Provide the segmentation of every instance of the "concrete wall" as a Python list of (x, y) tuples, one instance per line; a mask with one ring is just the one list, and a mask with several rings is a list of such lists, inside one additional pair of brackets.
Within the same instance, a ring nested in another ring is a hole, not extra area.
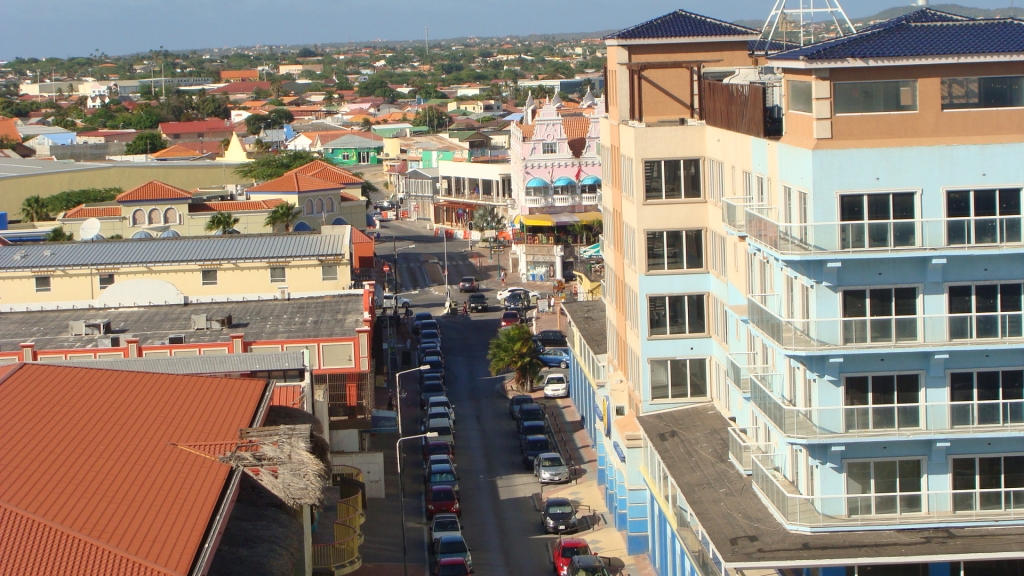
[(36, 146), (37, 157), (52, 157), (57, 160), (90, 161), (99, 161), (106, 160), (108, 156), (124, 155), (126, 143), (122, 142), (107, 142), (105, 143), (90, 143), (65, 146)]

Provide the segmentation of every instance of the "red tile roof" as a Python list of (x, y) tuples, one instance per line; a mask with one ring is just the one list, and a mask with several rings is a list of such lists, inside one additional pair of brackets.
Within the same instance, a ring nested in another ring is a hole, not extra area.
[(523, 137), (523, 141), (528, 141), (532, 139), (534, 134), (535, 125), (531, 124), (520, 124), (519, 127)]
[(188, 206), (189, 213), (218, 212), (265, 211), (270, 210), (285, 201), (278, 199), (267, 199), (269, 200), (245, 201), (216, 201), (197, 203), (190, 203)]
[(121, 576), (187, 574), (204, 541), (206, 531), (217, 510), (232, 469), (223, 462), (175, 445), (236, 441), (239, 429), (261, 424), (253, 421), (267, 393), (267, 380), (140, 373), (22, 363), (0, 383), (0, 436), (6, 440), (0, 459), (0, 555), (3, 572), (27, 576), (60, 574), (64, 576), (108, 575)]
[(299, 407), (301, 400), (303, 391), (302, 386), (296, 385), (278, 385), (274, 387), (271, 405), (293, 407)]
[(291, 172), (278, 178), (258, 185), (248, 189), (249, 192), (306, 192), (332, 190), (340, 188), (339, 184), (304, 175)]
[(366, 234), (355, 228), (352, 229), (351, 242), (354, 244), (368, 243), (373, 244), (374, 240), (366, 235)]
[(154, 180), (122, 193), (114, 199), (118, 202), (125, 202), (163, 200), (191, 199), (192, 195), (190, 192)]
[(240, 82), (234, 82), (226, 85), (209, 91), (208, 94), (245, 94), (254, 92), (258, 88), (265, 90), (269, 90), (272, 82), (266, 81), (262, 82), (242, 81)]
[(286, 174), (299, 174), (316, 178), (322, 180), (345, 186), (350, 185), (363, 185), (363, 180), (357, 177), (349, 171), (338, 167), (322, 160), (316, 160), (298, 168), (294, 169)]
[(0, 140), (7, 139), (18, 142), (22, 140), (21, 136), (17, 129), (16, 122), (12, 119), (4, 118), (0, 118)]
[(69, 210), (64, 214), (63, 219), (86, 218), (121, 217), (121, 206), (87, 207), (83, 204)]
[(181, 122), (167, 122), (159, 124), (159, 128), (162, 133), (166, 135), (196, 133), (210, 133), (231, 131), (231, 126), (224, 120), (215, 118), (201, 121)]
[(154, 153), (150, 155), (151, 158), (156, 159), (191, 158), (195, 158), (216, 152), (213, 146), (202, 146), (203, 150), (197, 150), (181, 145), (175, 145)]
[(219, 72), (221, 80), (228, 79), (254, 79), (258, 80), (259, 76), (259, 70), (223, 70)]

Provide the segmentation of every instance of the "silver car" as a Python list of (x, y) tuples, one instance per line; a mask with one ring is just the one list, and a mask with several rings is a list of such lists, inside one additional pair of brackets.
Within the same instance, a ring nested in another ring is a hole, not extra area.
[(552, 452), (539, 454), (534, 461), (534, 474), (538, 479), (541, 484), (569, 482), (571, 478), (568, 467), (560, 454)]

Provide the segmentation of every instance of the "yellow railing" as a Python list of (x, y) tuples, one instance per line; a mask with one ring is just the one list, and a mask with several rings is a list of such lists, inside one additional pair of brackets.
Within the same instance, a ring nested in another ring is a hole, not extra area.
[[(337, 576), (341, 576), (354, 571), (362, 566), (362, 559), (358, 549), (364, 540), (364, 536), (360, 529), (361, 524), (365, 521), (365, 512), (362, 505), (363, 494), (361, 489), (347, 483), (340, 483), (339, 488), (341, 497), (336, 505), (336, 519), (333, 524), (334, 544), (314, 544), (312, 548), (313, 554), (313, 564), (315, 569), (329, 569)], [(345, 465), (333, 465), (332, 470), (332, 480), (335, 484), (337, 478), (344, 478), (363, 482), (363, 474), (360, 469)]]

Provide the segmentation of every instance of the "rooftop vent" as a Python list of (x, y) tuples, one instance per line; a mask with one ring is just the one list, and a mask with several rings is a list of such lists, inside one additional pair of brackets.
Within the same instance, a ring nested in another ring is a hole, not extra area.
[(229, 328), (233, 323), (232, 314), (195, 314), (191, 315), (191, 330), (221, 330)]
[(181, 334), (173, 334), (168, 337), (168, 345), (181, 344), (185, 344), (185, 335)]
[(70, 336), (95, 335), (109, 334), (111, 331), (110, 319), (91, 319), (89, 320), (75, 320), (69, 321)]

